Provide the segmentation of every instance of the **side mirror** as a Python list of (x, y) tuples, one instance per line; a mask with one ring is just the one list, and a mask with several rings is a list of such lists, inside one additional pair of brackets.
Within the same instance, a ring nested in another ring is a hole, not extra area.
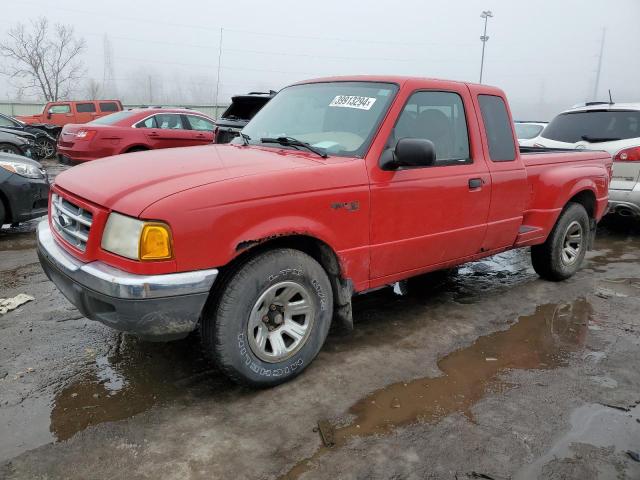
[(49, 120), (52, 116), (52, 112), (50, 108), (47, 113), (47, 117)]
[(380, 160), (380, 167), (384, 170), (395, 170), (403, 167), (408, 168), (425, 167), (432, 166), (435, 162), (436, 158), (435, 147), (432, 141), (426, 139), (410, 138), (401, 138), (397, 143), (395, 149), (389, 149), (384, 152)]

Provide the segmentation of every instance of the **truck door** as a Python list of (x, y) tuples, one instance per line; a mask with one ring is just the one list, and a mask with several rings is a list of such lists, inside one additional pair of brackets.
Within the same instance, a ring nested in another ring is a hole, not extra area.
[(385, 277), (419, 270), (476, 254), (480, 251), (485, 235), (491, 188), (491, 181), (480, 144), (480, 136), (469, 91), (464, 85), (453, 87), (447, 82), (447, 90), (422, 90), (413, 92), (403, 106), (385, 146), (393, 149), (399, 139), (406, 137), (430, 139), (436, 148), (436, 163), (428, 167), (384, 171), (378, 167), (370, 170), (371, 192), (371, 279)]
[(96, 118), (96, 107), (94, 102), (85, 102), (81, 103), (76, 103), (75, 106), (76, 113), (75, 116), (75, 123), (88, 123)]
[(63, 126), (69, 123), (74, 123), (74, 115), (72, 111), (70, 103), (53, 103), (47, 105), (47, 111), (45, 111), (45, 118), (43, 123), (51, 124), (54, 125)]
[(491, 199), (486, 236), (483, 243), (483, 250), (489, 251), (513, 245), (523, 221), (523, 214), (529, 193), (526, 170), (519, 154), (519, 148), (516, 143), (513, 124), (508, 107), (503, 97), (488, 87), (475, 86), (474, 102), (479, 113), (485, 155), (492, 180)]

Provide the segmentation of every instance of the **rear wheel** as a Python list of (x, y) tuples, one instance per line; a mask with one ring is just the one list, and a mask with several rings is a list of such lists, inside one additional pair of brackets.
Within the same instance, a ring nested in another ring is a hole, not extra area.
[(333, 297), (329, 278), (320, 264), (308, 255), (294, 249), (278, 249), (261, 254), (249, 260), (228, 277), (203, 315), (201, 326), (201, 333), (204, 349), (230, 378), (239, 383), (257, 387), (270, 387), (292, 379), (303, 371), (313, 360), (321, 349), (329, 330), (333, 311)]
[(17, 147), (13, 145), (5, 143), (0, 143), (0, 152), (5, 153), (9, 153), (17, 155), (22, 155), (22, 154), (21, 150)]
[(548, 238), (544, 244), (533, 246), (531, 250), (532, 263), (535, 271), (543, 278), (554, 281), (564, 280), (576, 273), (581, 266), (587, 251), (590, 229), (589, 217), (584, 207), (580, 204), (570, 203), (560, 216)]

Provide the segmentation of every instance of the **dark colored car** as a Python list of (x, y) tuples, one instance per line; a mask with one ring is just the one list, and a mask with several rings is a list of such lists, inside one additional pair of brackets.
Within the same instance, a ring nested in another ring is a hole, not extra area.
[(35, 136), (21, 132), (12, 132), (8, 130), (0, 129), (0, 153), (8, 153), (33, 158), (35, 155)]
[(267, 93), (261, 92), (251, 92), (245, 95), (239, 95), (232, 97), (232, 104), (227, 108), (216, 122), (215, 138), (214, 143), (228, 143), (240, 134), (239, 133), (255, 115), (276, 93), (274, 90)]
[(50, 158), (54, 156), (56, 152), (56, 139), (44, 130), (43, 128), (29, 125), (11, 116), (0, 113), (0, 131), (9, 131), (13, 133), (24, 132), (35, 136), (35, 153), (34, 157), (41, 159)]
[(49, 184), (46, 172), (38, 162), (24, 157), (6, 153), (0, 153), (0, 226), (6, 223), (15, 224), (39, 217), (47, 214)]

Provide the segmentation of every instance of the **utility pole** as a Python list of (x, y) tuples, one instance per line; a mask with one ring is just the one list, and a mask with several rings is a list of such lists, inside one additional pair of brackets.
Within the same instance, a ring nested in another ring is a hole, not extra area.
[(149, 103), (151, 107), (153, 103), (153, 93), (152, 78), (150, 74), (148, 77), (148, 83), (149, 99)]
[(599, 86), (601, 72), (603, 56), (604, 46), (605, 42), (606, 28), (603, 28), (598, 63), (594, 88), (593, 95), (593, 100), (597, 102), (597, 98)]
[(218, 116), (218, 99), (219, 93), (220, 75), (221, 67), (222, 49), (223, 33), (223, 29), (221, 26), (220, 31), (219, 43), (218, 62), (217, 75), (216, 86), (214, 106), (215, 108), (215, 115), (216, 121)]
[(484, 32), (480, 39), (482, 42), (482, 54), (481, 59), (480, 74), (479, 83), (482, 83), (483, 73), (483, 69), (485, 53), (485, 49), (486, 43), (490, 37), (487, 34), (487, 28), (488, 18), (493, 17), (492, 11), (488, 10), (481, 13), (481, 18), (484, 18)]

